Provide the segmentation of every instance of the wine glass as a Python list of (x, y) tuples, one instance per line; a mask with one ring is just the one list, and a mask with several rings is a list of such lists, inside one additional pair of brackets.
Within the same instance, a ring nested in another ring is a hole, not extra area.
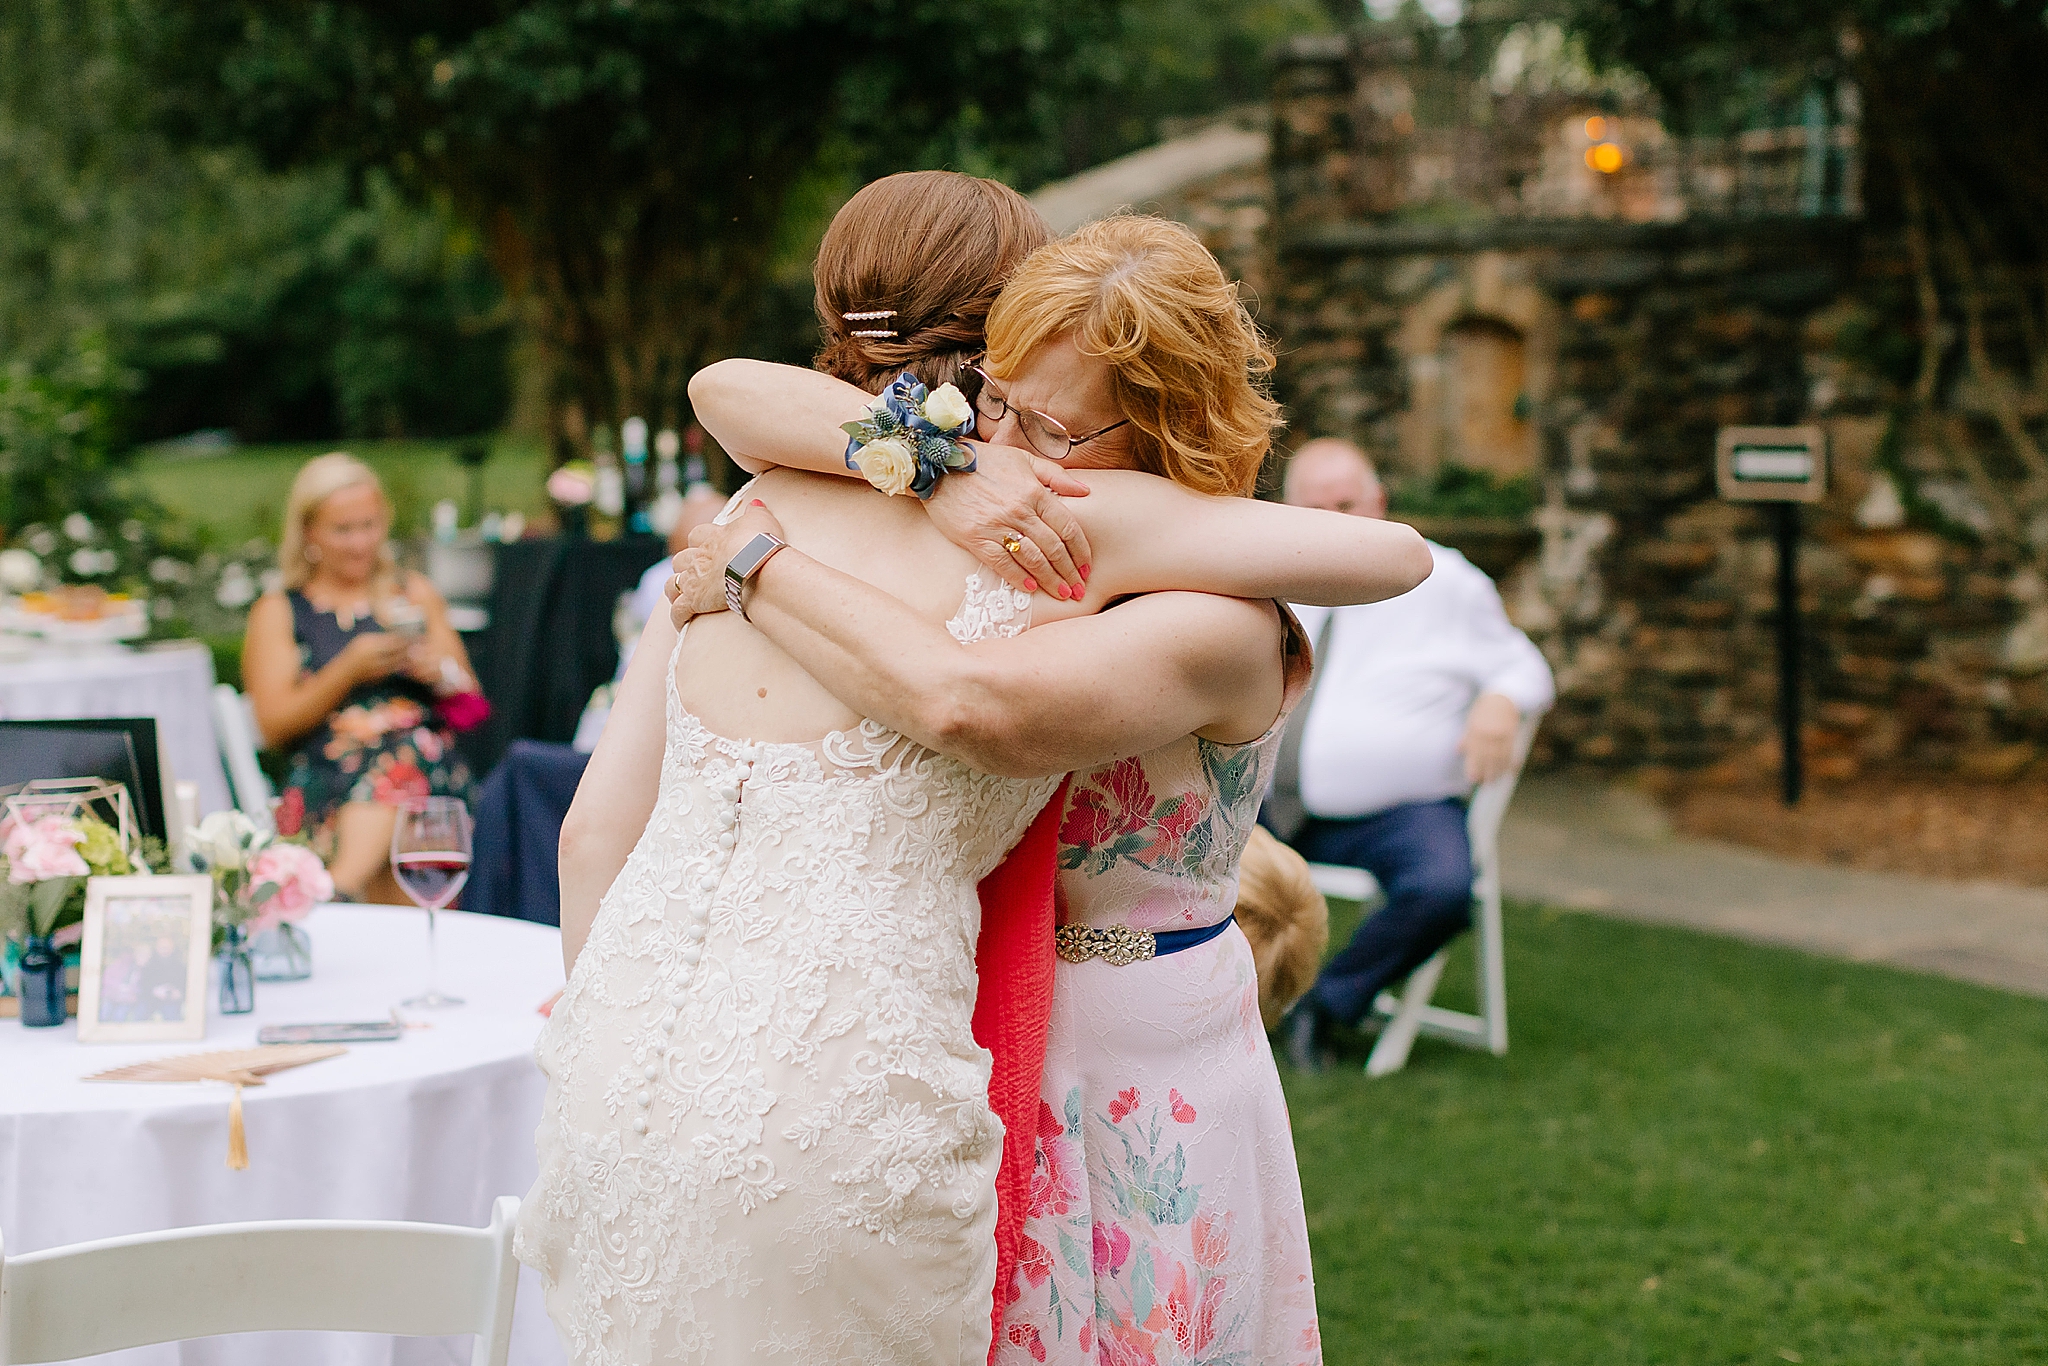
[(471, 819), (462, 799), (432, 795), (400, 809), (392, 836), (391, 859), (395, 878), (407, 895), (427, 912), (429, 939), (429, 980), (425, 992), (400, 1004), (413, 1008), (437, 1008), (463, 1005), (463, 1000), (439, 991), (435, 939), (435, 912), (451, 903), (466, 884), (471, 858)]

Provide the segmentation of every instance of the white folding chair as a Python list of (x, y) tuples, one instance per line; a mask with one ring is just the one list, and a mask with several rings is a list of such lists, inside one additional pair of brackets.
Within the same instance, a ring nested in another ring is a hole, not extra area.
[[(1500, 1055), (1508, 1051), (1498, 832), (1543, 714), (1537, 713), (1522, 719), (1515, 741), (1510, 770), (1475, 790), (1468, 805), (1468, 834), (1474, 866), (1475, 936), (1479, 1013), (1474, 1015), (1429, 1004), (1446, 967), (1448, 948), (1437, 953), (1409, 976), (1401, 994), (1381, 992), (1373, 1010), (1388, 1019), (1365, 1065), (1367, 1077), (1382, 1077), (1403, 1068), (1420, 1033)], [(1376, 881), (1364, 869), (1313, 863), (1310, 872), (1324, 895), (1369, 902), (1380, 893)]]
[(505, 1366), (510, 1343), (518, 1270), (511, 1248), (519, 1200), (499, 1197), (487, 1229), (402, 1222), (284, 1221), (203, 1226), (82, 1243), (8, 1259), (0, 1245), (0, 1366), (62, 1361), (134, 1347), (228, 1333), (285, 1330), (377, 1332), (412, 1336), (475, 1335), (471, 1366)]
[(273, 789), (258, 760), (258, 728), (248, 699), (230, 684), (222, 683), (214, 687), (211, 699), (217, 742), (229, 779), (237, 809), (262, 825), (269, 825), (272, 819)]

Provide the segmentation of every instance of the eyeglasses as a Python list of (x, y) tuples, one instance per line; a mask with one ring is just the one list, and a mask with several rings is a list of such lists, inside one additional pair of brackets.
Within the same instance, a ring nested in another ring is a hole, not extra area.
[(996, 389), (994, 380), (980, 366), (968, 365), (964, 371), (974, 379), (976, 390), (973, 401), (977, 414), (991, 424), (999, 423), (1006, 415), (1013, 413), (1017, 416), (1020, 431), (1029, 447), (1040, 456), (1056, 461), (1064, 461), (1073, 449), (1128, 424), (1129, 419), (1124, 419), (1083, 435), (1075, 436), (1058, 420), (1036, 410), (1014, 406)]

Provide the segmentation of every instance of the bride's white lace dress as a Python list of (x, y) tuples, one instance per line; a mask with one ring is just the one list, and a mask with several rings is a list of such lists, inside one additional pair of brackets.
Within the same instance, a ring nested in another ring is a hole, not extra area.
[[(988, 1355), (1000, 1125), (987, 1104), (988, 1056), (971, 1038), (979, 882), (1018, 839), (1058, 782), (983, 775), (870, 722), (807, 744), (741, 742), (715, 735), (680, 705), (671, 667), (660, 796), (649, 826), (609, 892), (537, 1050), (550, 1085), (538, 1138), (540, 1175), (522, 1210), (516, 1251), (545, 1278), (549, 1310), (577, 1366), (671, 1363), (983, 1363)], [(963, 642), (1020, 632), (1028, 623), (1028, 599), (977, 573), (950, 630)]]

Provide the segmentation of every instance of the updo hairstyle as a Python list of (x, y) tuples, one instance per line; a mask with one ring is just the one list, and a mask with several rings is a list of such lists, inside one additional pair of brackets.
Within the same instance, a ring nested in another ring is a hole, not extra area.
[(1123, 214), (1092, 223), (1034, 254), (1011, 278), (987, 322), (987, 355), (991, 374), (1008, 377), (1042, 344), (1069, 335), (1081, 352), (1109, 366), (1110, 394), (1121, 416), (1130, 420), (1133, 465), (1203, 493), (1250, 495), (1282, 414), (1263, 386), (1275, 357), (1239, 299), (1237, 288), (1191, 230), (1163, 218)]
[[(907, 368), (929, 387), (956, 380), (965, 361), (983, 350), (987, 317), (1004, 284), (1028, 255), (1054, 238), (1042, 215), (1020, 194), (999, 182), (943, 170), (893, 174), (862, 187), (836, 214), (823, 239), (814, 265), (815, 305), (826, 343), (813, 362), (815, 369), (877, 393)], [(844, 314), (887, 312), (893, 316), (847, 319)]]

